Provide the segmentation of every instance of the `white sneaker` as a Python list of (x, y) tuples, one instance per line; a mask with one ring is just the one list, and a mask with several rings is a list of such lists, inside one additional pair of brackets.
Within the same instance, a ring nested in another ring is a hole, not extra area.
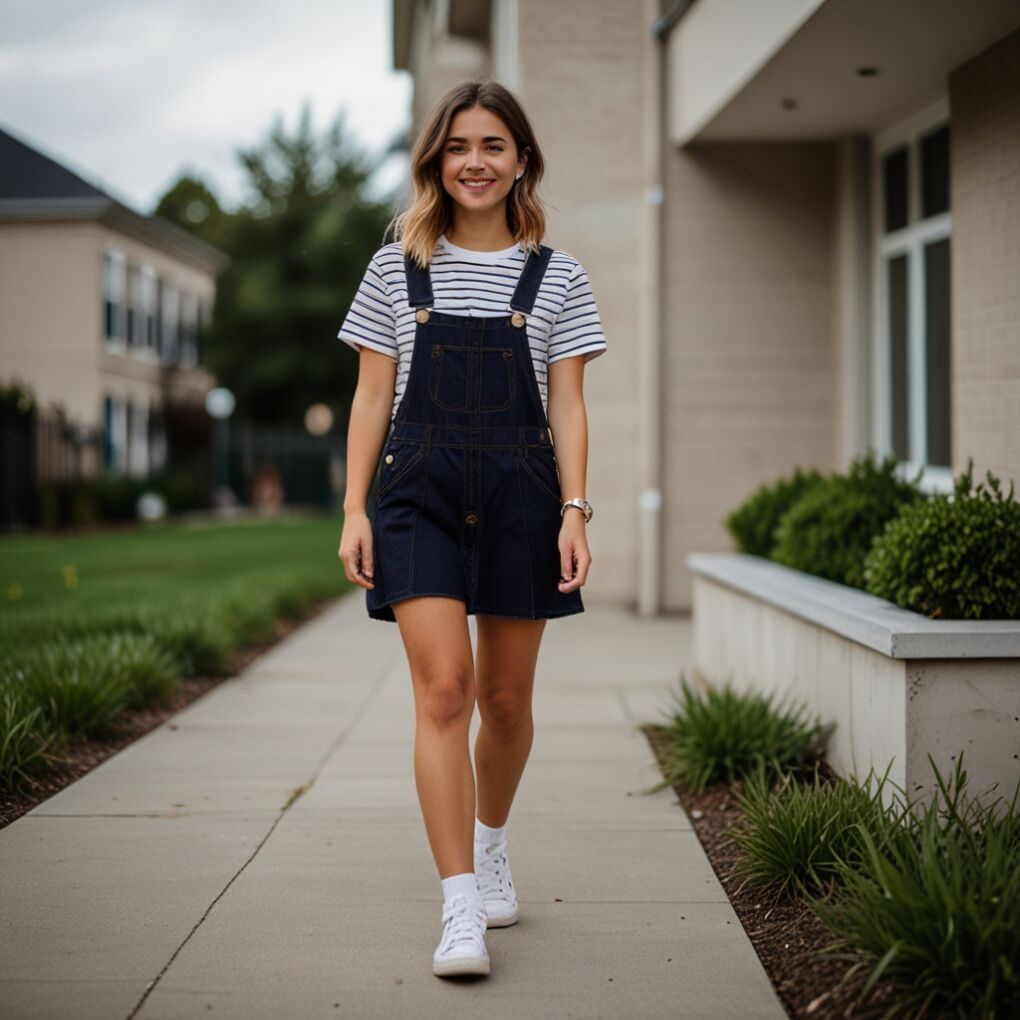
[(433, 973), (442, 976), (465, 974), (490, 974), (490, 960), (485, 942), (486, 913), (481, 903), (469, 901), (465, 895), (455, 895), (443, 908), (443, 935), (433, 955)]
[(495, 845), (487, 845), (476, 841), (474, 845), (475, 871), (488, 920), (488, 928), (510, 926), (518, 921), (518, 904), (506, 855), (507, 841), (503, 840)]

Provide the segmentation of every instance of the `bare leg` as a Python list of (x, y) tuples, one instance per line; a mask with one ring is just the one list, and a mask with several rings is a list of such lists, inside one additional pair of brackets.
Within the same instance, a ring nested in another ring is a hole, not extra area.
[(481, 721), (474, 750), (477, 779), (478, 817), (485, 825), (496, 828), (505, 824), (533, 742), (532, 692), (539, 647), (547, 620), (517, 620), (477, 614), (478, 642), (478, 657), (476, 669), (477, 698)]
[(414, 748), (414, 771), (419, 800), (429, 842), (441, 879), (474, 870), (473, 845), (475, 790), (468, 740), (475, 699), (472, 653), (464, 601), (452, 598), (421, 595), (392, 604), (409, 662), (415, 699), (416, 729)]

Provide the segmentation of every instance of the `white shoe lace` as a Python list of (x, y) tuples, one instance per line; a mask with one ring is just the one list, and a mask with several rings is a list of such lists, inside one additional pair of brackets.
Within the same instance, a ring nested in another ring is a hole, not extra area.
[(444, 931), (438, 952), (439, 956), (448, 953), (457, 943), (468, 942), (480, 953), (485, 953), (486, 949), (484, 934), (487, 922), (487, 916), (482, 906), (473, 906), (465, 895), (457, 895), (449, 903), (444, 905), (442, 916)]
[(475, 870), (483, 900), (503, 900), (510, 903), (514, 897), (512, 881), (506, 858), (507, 841), (503, 840), (499, 844), (487, 845), (476, 854)]

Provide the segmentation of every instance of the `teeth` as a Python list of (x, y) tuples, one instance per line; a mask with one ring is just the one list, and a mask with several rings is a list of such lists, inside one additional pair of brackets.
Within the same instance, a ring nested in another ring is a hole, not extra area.
[(478, 182), (464, 181), (465, 186), (472, 188), (481, 189), (489, 186), (494, 181), (490, 181)]

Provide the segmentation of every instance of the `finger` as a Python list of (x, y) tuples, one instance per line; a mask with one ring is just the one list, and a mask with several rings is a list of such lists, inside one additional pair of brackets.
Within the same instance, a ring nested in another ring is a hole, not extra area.
[(352, 583), (362, 587), (366, 586), (361, 577), (359, 572), (356, 552), (351, 552), (345, 551), (343, 555), (343, 561), (346, 577)]
[(573, 543), (567, 540), (560, 549), (560, 578), (563, 582), (571, 580), (574, 574), (574, 556)]
[(578, 587), (583, 586), (586, 582), (589, 573), (591, 561), (591, 558), (586, 558), (579, 564), (577, 577), (578, 579)]
[(344, 561), (345, 573), (348, 580), (353, 583), (360, 585), (360, 580), (357, 574), (356, 565), (351, 554), (346, 554)]
[(366, 570), (364, 556), (364, 546), (359, 548), (355, 561), (355, 568), (358, 583), (363, 587), (368, 588), (374, 587), (373, 577), (370, 571)]

